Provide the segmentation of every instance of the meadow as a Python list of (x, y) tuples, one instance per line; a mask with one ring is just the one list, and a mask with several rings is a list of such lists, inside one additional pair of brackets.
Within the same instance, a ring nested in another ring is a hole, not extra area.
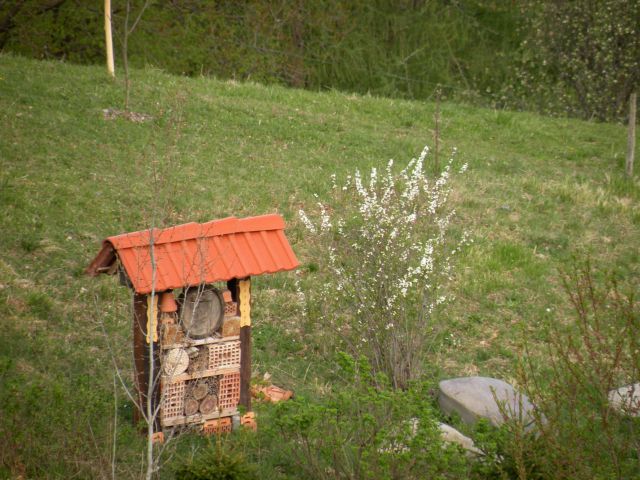
[[(132, 70), (132, 110), (151, 116), (146, 122), (133, 122), (124, 117), (106, 118), (104, 110), (123, 108), (123, 81), (111, 81), (102, 67), (30, 60), (6, 54), (0, 55), (0, 430), (0, 476), (11, 478), (109, 478), (111, 468), (114, 408), (113, 358), (128, 373), (131, 368), (130, 293), (111, 278), (90, 279), (82, 273), (107, 236), (148, 227), (237, 216), (281, 213), (287, 221), (287, 235), (311, 286), (316, 265), (324, 260), (313, 257), (297, 212), (328, 196), (333, 173), (341, 180), (358, 169), (383, 168), (391, 157), (400, 168), (434, 142), (435, 103), (331, 92), (320, 93), (252, 83), (172, 76), (152, 68)], [(566, 324), (573, 311), (561, 287), (560, 273), (571, 269), (576, 259), (590, 258), (597, 271), (611, 270), (624, 281), (637, 279), (640, 273), (640, 181), (624, 177), (626, 129), (622, 126), (447, 103), (440, 104), (439, 155), (441, 163), (456, 149), (454, 165), (469, 164), (466, 175), (453, 178), (456, 229), (469, 231), (474, 242), (457, 259), (452, 301), (443, 312), (444, 334), (429, 360), (432, 379), (483, 374), (517, 383), (515, 368), (526, 338), (533, 355), (544, 359), (549, 323)], [(332, 387), (334, 366), (296, 317), (293, 273), (256, 278), (254, 286), (254, 375), (259, 379), (268, 371), (274, 383), (319, 400)], [(116, 387), (118, 478), (135, 478), (141, 470), (143, 441), (130, 425), (132, 405)], [(262, 423), (273, 419), (273, 406), (256, 407)]]

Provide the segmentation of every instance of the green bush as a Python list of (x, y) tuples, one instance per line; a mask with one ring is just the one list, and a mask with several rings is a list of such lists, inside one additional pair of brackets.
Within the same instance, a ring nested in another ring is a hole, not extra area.
[(626, 117), (629, 94), (638, 89), (640, 82), (640, 0), (605, 0), (576, 2), (557, 0), (542, 2), (532, 0), (524, 3), (524, 39), (521, 45), (521, 62), (517, 70), (516, 90), (522, 106), (526, 108), (536, 108), (545, 112), (562, 113), (587, 119), (608, 120), (618, 120)]
[[(265, 0), (204, 2), (192, 0), (151, 2), (129, 42), (129, 59), (133, 66), (153, 65), (175, 74), (210, 75), (317, 89), (332, 88), (363, 93), (429, 99), (439, 87), (446, 96), (458, 95), (467, 98), (477, 98), (488, 92), (495, 92), (508, 77), (510, 50), (519, 43), (513, 21), (518, 10), (508, 3), (472, 0), (458, 2), (411, 0), (325, 0), (310, 2), (283, 0)], [(38, 58), (58, 58), (81, 63), (104, 63), (102, 4), (69, 0), (49, 2), (27, 0), (20, 2), (0, 2), (0, 49)], [(125, 0), (112, 0), (116, 63), (121, 60), (120, 45), (125, 7)], [(144, 0), (131, 0), (134, 16), (139, 10)]]
[(272, 419), (273, 425), (264, 425), (283, 460), (281, 467), (296, 478), (323, 479), (386, 479), (465, 478), (468, 472), (467, 460), (455, 447), (443, 445), (436, 421), (437, 413), (430, 398), (429, 384), (414, 384), (407, 391), (394, 390), (382, 376), (374, 377), (366, 359), (355, 361), (348, 355), (342, 354), (338, 358), (342, 380), (339, 387), (322, 398), (311, 400), (299, 398), (277, 405)]
[(175, 468), (175, 477), (179, 480), (251, 480), (258, 479), (257, 471), (255, 466), (249, 463), (241, 453), (237, 452), (226, 446), (226, 442), (219, 438), (214, 442), (210, 442), (207, 447), (189, 458), (184, 460), (179, 466)]
[(511, 444), (513, 449), (525, 452), (520, 459), (519, 471), (530, 473), (533, 465), (542, 478), (557, 479), (592, 478), (623, 479), (636, 478), (640, 469), (640, 419), (625, 415), (612, 408), (608, 395), (611, 390), (638, 381), (640, 377), (640, 305), (634, 295), (638, 290), (637, 279), (627, 279), (624, 287), (610, 274), (600, 280), (587, 262), (564, 276), (564, 286), (575, 312), (575, 320), (567, 325), (557, 319), (549, 326), (548, 335), (549, 351), (543, 362), (527, 357), (519, 373), (519, 382), (541, 413), (536, 420), (537, 436), (530, 437), (511, 435)]

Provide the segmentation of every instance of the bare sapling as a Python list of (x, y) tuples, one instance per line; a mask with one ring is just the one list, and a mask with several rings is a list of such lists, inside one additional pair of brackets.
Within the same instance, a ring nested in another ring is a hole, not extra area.
[(131, 0), (127, 0), (126, 4), (124, 24), (122, 40), (122, 49), (125, 91), (125, 97), (124, 110), (128, 113), (130, 104), (130, 89), (131, 85), (128, 58), (129, 37), (134, 32), (140, 21), (145, 11), (150, 5), (152, 0), (145, 0), (145, 2), (141, 8), (132, 24), (130, 24), (131, 6)]

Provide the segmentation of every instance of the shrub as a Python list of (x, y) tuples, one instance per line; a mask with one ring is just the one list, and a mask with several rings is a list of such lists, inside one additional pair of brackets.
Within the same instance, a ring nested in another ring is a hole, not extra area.
[(611, 407), (608, 395), (611, 390), (640, 379), (640, 348), (638, 334), (640, 327), (640, 311), (638, 302), (634, 295), (638, 288), (637, 279), (632, 279), (628, 289), (621, 287), (612, 275), (608, 275), (602, 283), (598, 281), (588, 261), (564, 276), (564, 286), (575, 312), (575, 320), (566, 327), (556, 319), (549, 327), (549, 351), (544, 364), (539, 364), (529, 357), (519, 372), (519, 380), (532, 400), (545, 415), (537, 417), (536, 426), (538, 432), (537, 447), (528, 449), (530, 463), (537, 465), (544, 478), (636, 478), (640, 468), (640, 419), (622, 415)]
[(253, 480), (258, 478), (257, 471), (254, 465), (247, 462), (245, 458), (241, 453), (231, 450), (222, 439), (217, 439), (216, 443), (210, 442), (206, 448), (198, 452), (190, 458), (184, 460), (175, 470), (175, 477), (179, 480)]
[(323, 479), (386, 479), (465, 478), (468, 466), (464, 456), (456, 447), (443, 445), (436, 421), (437, 415), (429, 399), (428, 384), (414, 384), (405, 391), (393, 389), (383, 376), (374, 376), (364, 356), (357, 361), (342, 353), (338, 359), (345, 385), (328, 394), (320, 400), (310, 401), (300, 397), (277, 405), (274, 417), (275, 426), (265, 426), (278, 441), (278, 449), (291, 464), (287, 468), (296, 473), (295, 478)]
[(526, 36), (521, 46), (522, 60), (518, 70), (517, 88), (524, 107), (535, 107), (546, 112), (564, 113), (588, 119), (609, 120), (625, 118), (629, 95), (640, 84), (640, 37), (638, 29), (640, 22), (640, 2), (636, 0), (604, 0), (585, 2), (570, 2), (559, 0), (544, 2), (530, 0), (524, 3), (524, 20)]
[(385, 372), (395, 388), (403, 388), (422, 371), (424, 356), (433, 343), (436, 331), (435, 316), (437, 309), (450, 298), (446, 288), (452, 277), (453, 258), (466, 239), (455, 241), (449, 227), (455, 211), (447, 207), (450, 191), (451, 159), (439, 177), (430, 180), (426, 174), (424, 164), (428, 150), (426, 146), (419, 158), (413, 160), (398, 174), (393, 172), (393, 161), (389, 162), (382, 178), (373, 167), (366, 183), (358, 170), (340, 187), (334, 182), (329, 205), (318, 202), (313, 222), (303, 209), (299, 214), (309, 233), (314, 257), (321, 261), (317, 274), (322, 278), (319, 291), (308, 292), (309, 313), (322, 328), (323, 341), (331, 343), (340, 338), (353, 356), (365, 355), (375, 372)]

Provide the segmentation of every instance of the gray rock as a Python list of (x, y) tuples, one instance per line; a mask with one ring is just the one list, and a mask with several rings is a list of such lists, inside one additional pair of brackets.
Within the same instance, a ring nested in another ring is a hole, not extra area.
[(503, 410), (510, 418), (519, 419), (521, 418), (525, 426), (530, 426), (534, 419), (533, 413), (534, 407), (526, 396), (516, 391), (510, 384), (498, 379), (477, 376), (445, 380), (439, 383), (438, 402), (442, 410), (448, 414), (457, 413), (466, 424), (473, 424), (480, 418), (485, 418), (495, 426), (499, 426), (505, 422), (497, 401), (504, 405)]
[(640, 383), (636, 383), (621, 387), (618, 389), (611, 390), (608, 395), (610, 406), (616, 410), (624, 414), (635, 417), (640, 417)]
[(456, 429), (446, 424), (439, 422), (438, 425), (441, 433), (441, 437), (444, 442), (451, 443), (455, 443), (459, 445), (472, 455), (482, 455), (482, 451), (475, 447), (475, 445), (472, 439), (464, 435)]

